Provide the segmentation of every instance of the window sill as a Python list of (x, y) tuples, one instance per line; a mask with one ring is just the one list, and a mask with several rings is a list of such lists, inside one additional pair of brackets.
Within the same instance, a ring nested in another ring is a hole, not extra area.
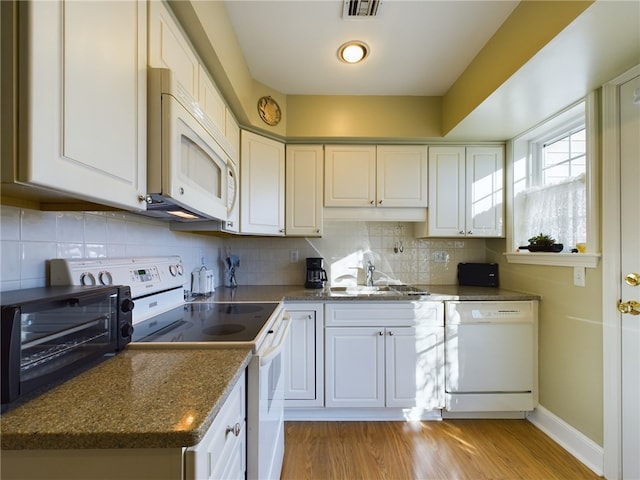
[(581, 253), (547, 253), (541, 252), (529, 253), (519, 253), (513, 252), (511, 253), (504, 253), (508, 263), (557, 266), (576, 267), (596, 268), (600, 260), (601, 254), (589, 253), (579, 254)]

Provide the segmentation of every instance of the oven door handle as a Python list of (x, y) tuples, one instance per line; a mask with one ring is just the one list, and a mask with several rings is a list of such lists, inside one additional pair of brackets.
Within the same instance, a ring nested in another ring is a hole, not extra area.
[(286, 340), (289, 328), (291, 324), (291, 318), (288, 312), (284, 312), (282, 320), (277, 334), (279, 337), (276, 344), (269, 347), (263, 352), (265, 353), (260, 353), (260, 365), (264, 366), (271, 362), (274, 357), (279, 354)]

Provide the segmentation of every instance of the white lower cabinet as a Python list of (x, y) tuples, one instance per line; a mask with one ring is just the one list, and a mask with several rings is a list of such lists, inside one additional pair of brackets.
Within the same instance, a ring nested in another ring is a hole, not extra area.
[(244, 479), (246, 474), (246, 388), (245, 377), (244, 373), (235, 386), (200, 443), (192, 447), (187, 448), (184, 455), (185, 480), (224, 479)]
[(326, 304), (325, 355), (325, 376), (326, 407), (393, 407), (431, 409), (442, 408), (444, 404), (444, 321), (443, 306), (441, 302), (344, 302)]
[(285, 307), (291, 318), (289, 345), (287, 352), (289, 356), (286, 363), (290, 367), (285, 378), (285, 407), (297, 407), (322, 406), (324, 398), (323, 371), (323, 304), (286, 304)]

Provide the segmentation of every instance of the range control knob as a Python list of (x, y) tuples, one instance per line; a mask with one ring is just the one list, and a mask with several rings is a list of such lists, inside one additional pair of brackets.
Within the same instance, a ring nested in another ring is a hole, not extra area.
[(177, 274), (177, 266), (175, 265), (170, 265), (169, 267), (169, 271), (171, 275), (171, 276), (175, 277)]
[(182, 264), (178, 264), (176, 267), (177, 269), (178, 275), (181, 276), (184, 274), (184, 269)]
[(135, 304), (132, 300), (127, 298), (123, 300), (120, 307), (122, 312), (125, 313), (131, 312), (134, 308)]
[(106, 285), (111, 285), (113, 282), (113, 278), (110, 272), (106, 271), (101, 271), (98, 275), (101, 284)]
[(96, 280), (94, 276), (91, 272), (85, 272), (81, 274), (80, 279), (80, 284), (84, 286), (91, 286), (96, 285)]

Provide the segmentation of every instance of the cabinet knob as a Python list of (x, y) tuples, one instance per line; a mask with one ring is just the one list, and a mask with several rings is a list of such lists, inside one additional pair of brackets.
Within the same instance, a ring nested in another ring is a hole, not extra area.
[(374, 200), (371, 200), (370, 203), (370, 205), (374, 205), (375, 201), (374, 203)]
[(468, 230), (470, 231), (467, 231), (468, 236), (469, 235), (473, 235), (473, 231), (472, 230)]
[(395, 334), (391, 331), (389, 331), (388, 334), (389, 336), (393, 336)]
[(459, 233), (461, 235), (465, 235), (465, 234), (464, 230), (460, 230)]
[(237, 438), (240, 434), (241, 430), (241, 424), (237, 423), (233, 426), (228, 425), (225, 430), (225, 435), (231, 433), (233, 433)]
[(378, 334), (379, 336), (383, 336), (385, 334), (381, 331), (379, 331)]
[(383, 204), (383, 200), (381, 200), (383, 199), (379, 200), (378, 204), (381, 205)]

